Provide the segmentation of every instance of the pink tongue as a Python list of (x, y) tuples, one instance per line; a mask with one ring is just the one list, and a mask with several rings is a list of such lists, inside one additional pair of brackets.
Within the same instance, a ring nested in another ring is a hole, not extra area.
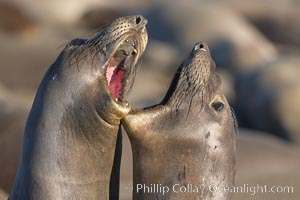
[(110, 66), (112, 67), (108, 67), (107, 71), (106, 76), (108, 82), (108, 86), (111, 93), (114, 98), (119, 98), (122, 88), (122, 80), (126, 72), (120, 69), (118, 70), (117, 66)]
[(112, 66), (108, 67), (106, 74), (106, 77), (107, 79), (109, 85), (112, 78), (114, 71), (117, 67), (118, 66)]

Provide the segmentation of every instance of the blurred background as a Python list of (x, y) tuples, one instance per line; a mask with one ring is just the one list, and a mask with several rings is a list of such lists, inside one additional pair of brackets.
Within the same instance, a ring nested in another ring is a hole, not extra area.
[[(120, 0), (0, 0), (0, 7), (0, 189), (0, 199), (2, 194), (10, 192), (17, 167), (21, 149), (24, 126), (37, 88), (44, 74), (67, 42), (73, 38), (82, 37), (89, 37), (107, 23), (121, 16), (135, 14), (143, 14), (148, 20), (149, 42), (130, 97), (130, 101), (133, 107), (147, 106), (160, 102), (164, 95), (177, 68), (196, 42), (201, 41), (207, 42), (222, 78), (223, 90), (235, 111), (238, 119), (240, 132), (237, 138), (237, 146), (238, 160), (236, 176), (236, 185), (244, 185), (293, 186), (293, 193), (260, 193), (253, 195), (249, 193), (236, 193), (236, 199), (300, 199), (300, 193), (300, 63), (300, 0), (254, 0), (250, 1), (234, 0), (188, 0), (184, 1), (176, 0), (155, 1), (145, 0), (129, 0), (125, 2)], [(121, 184), (121, 200), (131, 200), (132, 168), (131, 146), (124, 132)]]

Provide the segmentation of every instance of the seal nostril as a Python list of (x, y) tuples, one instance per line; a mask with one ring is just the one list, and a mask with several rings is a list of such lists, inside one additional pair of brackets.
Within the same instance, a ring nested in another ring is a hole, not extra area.
[(139, 17), (136, 17), (136, 23), (137, 25), (140, 24), (141, 20), (142, 21), (141, 17), (137, 16)]
[(194, 47), (194, 51), (201, 50), (202, 50), (206, 51), (205, 46), (203, 43), (197, 43)]

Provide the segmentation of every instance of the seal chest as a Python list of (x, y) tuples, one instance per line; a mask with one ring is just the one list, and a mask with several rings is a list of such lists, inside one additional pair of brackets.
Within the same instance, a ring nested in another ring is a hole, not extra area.
[[(221, 81), (215, 70), (215, 64), (212, 60), (208, 46), (204, 43), (197, 43), (189, 55), (182, 63), (176, 73), (165, 97), (160, 104), (141, 110), (134, 111), (122, 119), (122, 123), (129, 136), (133, 152), (134, 168), (133, 179), (134, 185), (133, 198), (135, 199), (233, 199), (233, 194), (220, 189), (234, 185), (234, 180), (236, 160), (235, 137), (237, 129), (234, 115), (226, 99), (220, 89)], [(159, 186), (155, 193), (149, 190), (155, 186)], [(216, 191), (216, 186), (220, 190)]]

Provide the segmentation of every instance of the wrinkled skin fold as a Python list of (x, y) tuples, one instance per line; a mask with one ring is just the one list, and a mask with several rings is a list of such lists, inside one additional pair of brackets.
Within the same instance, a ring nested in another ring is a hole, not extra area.
[(60, 199), (118, 199), (119, 165), (118, 161), (114, 162), (114, 157), (120, 158), (120, 147), (116, 147), (117, 137), (120, 142), (120, 131), (118, 134), (121, 119), (129, 113), (130, 107), (126, 100), (126, 96), (133, 83), (138, 61), (144, 50), (147, 42), (147, 32), (145, 26), (148, 21), (141, 16), (130, 16), (117, 19), (108, 25), (91, 39), (74, 39), (66, 46), (46, 73), (39, 87), (27, 121), (24, 136), (22, 155), (15, 180), (13, 189), (8, 199), (37, 200)]

